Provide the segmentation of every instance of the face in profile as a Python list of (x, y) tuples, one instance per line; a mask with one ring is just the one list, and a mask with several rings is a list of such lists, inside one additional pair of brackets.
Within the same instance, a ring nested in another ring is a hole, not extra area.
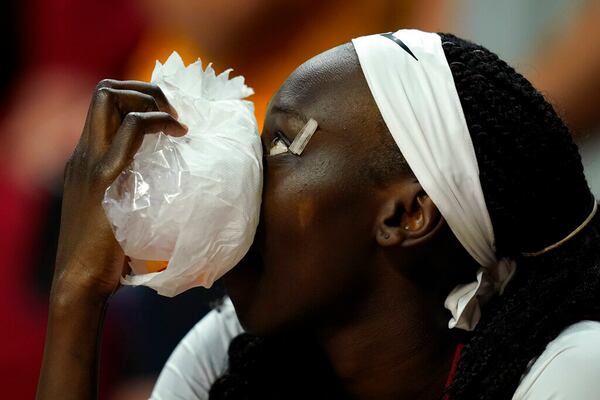
[[(381, 131), (378, 112), (362, 73), (352, 45), (346, 44), (323, 53), (308, 61), (295, 70), (271, 100), (262, 132), (262, 142), (265, 150), (263, 200), (260, 223), (253, 247), (245, 259), (225, 277), (225, 283), (241, 322), (248, 331), (263, 333), (298, 324), (318, 324), (320, 318), (329, 319), (341, 314), (370, 289), (369, 262), (376, 245), (373, 237), (376, 202), (378, 188), (369, 182), (366, 165)], [(273, 146), (288, 146), (310, 117), (319, 122), (317, 130), (300, 156), (287, 152), (274, 155), (269, 154)]]

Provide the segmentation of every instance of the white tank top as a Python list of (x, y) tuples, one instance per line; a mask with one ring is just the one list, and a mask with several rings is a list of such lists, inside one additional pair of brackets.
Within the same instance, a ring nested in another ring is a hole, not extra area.
[[(536, 359), (531, 361), (512, 399), (519, 400), (600, 400), (600, 322), (592, 321), (582, 321), (568, 327), (556, 338), (548, 344), (544, 352)], [(212, 384), (227, 368), (227, 352), (230, 341), (243, 331), (230, 300), (227, 297), (222, 305), (209, 313), (183, 338), (172, 354), (161, 372), (150, 399), (155, 400), (201, 400), (208, 399), (209, 390)]]

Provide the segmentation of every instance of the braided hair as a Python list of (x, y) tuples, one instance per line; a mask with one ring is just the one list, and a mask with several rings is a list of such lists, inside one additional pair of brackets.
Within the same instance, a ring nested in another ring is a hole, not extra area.
[[(580, 157), (568, 129), (553, 108), (525, 78), (487, 49), (449, 34), (440, 34), (444, 51), (454, 79), (477, 157), (482, 187), (494, 229), (498, 257), (512, 257), (520, 267), (502, 296), (494, 299), (488, 304), (478, 325), (464, 347), (454, 381), (448, 390), (451, 400), (500, 399), (511, 398), (528, 366), (565, 327), (584, 319), (600, 320), (600, 216), (595, 216), (584, 230), (558, 248), (536, 257), (523, 257), (521, 253), (539, 250), (561, 239), (578, 226), (590, 213), (594, 201), (584, 176)], [(233, 340), (229, 349), (229, 370), (212, 385), (210, 399), (345, 398), (344, 393), (324, 355), (303, 334), (292, 337), (261, 338), (243, 333)], [(390, 156), (390, 163), (397, 166), (397, 156)]]
[(483, 192), (494, 228), (498, 257), (508, 256), (516, 259), (519, 266), (514, 280), (508, 285), (504, 294), (488, 304), (481, 320), (463, 351), (454, 383), (450, 390), (452, 399), (511, 399), (529, 362), (543, 352), (545, 346), (567, 326), (583, 319), (600, 319), (600, 218), (595, 217), (587, 228), (558, 248), (536, 257), (521, 257), (519, 253), (539, 250), (560, 240), (586, 219), (595, 201), (587, 185), (578, 151), (567, 128), (552, 107), (528, 81), (487, 49), (444, 33), (442, 37), (443, 48), (453, 76), (477, 156)]

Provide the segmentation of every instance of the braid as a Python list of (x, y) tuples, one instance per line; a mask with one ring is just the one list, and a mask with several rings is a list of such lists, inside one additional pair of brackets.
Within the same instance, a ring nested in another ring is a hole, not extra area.
[(487, 306), (482, 319), (463, 351), (454, 384), (450, 391), (452, 399), (506, 399), (512, 396), (528, 363), (542, 352), (547, 344), (567, 326), (582, 319), (600, 319), (600, 252), (597, 244), (600, 239), (600, 218), (596, 217), (585, 230), (559, 248), (537, 257), (519, 257), (520, 252), (538, 250), (559, 240), (576, 227), (586, 218), (592, 207), (592, 197), (584, 177), (580, 156), (567, 128), (552, 108), (527, 80), (495, 55), (482, 47), (447, 34), (442, 34), (443, 49), (451, 69), (478, 159), (481, 183), (494, 228), (499, 256), (510, 256), (516, 259), (519, 266), (517, 274), (502, 296)]
[(209, 395), (210, 400), (222, 400), (317, 399), (342, 399), (346, 397), (325, 354), (321, 351), (320, 347), (310, 340), (310, 336), (299, 332), (264, 338), (244, 333), (233, 339), (228, 349), (229, 363), (228, 369), (211, 387)]
[(251, 399), (250, 383), (256, 371), (261, 370), (259, 364), (262, 358), (261, 355), (264, 351), (265, 344), (263, 339), (259, 337), (245, 333), (243, 333), (234, 338), (230, 343), (228, 351), (229, 366), (227, 372), (215, 381), (210, 390), (210, 399), (216, 400), (243, 399)]

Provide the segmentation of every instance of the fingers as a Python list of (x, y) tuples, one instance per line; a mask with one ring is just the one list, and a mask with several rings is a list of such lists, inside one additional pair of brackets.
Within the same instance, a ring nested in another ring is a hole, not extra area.
[(97, 159), (102, 156), (109, 147), (113, 137), (127, 114), (134, 112), (144, 112), (159, 111), (167, 113), (177, 119), (177, 114), (163, 92), (157, 85), (136, 81), (119, 81), (106, 79), (100, 82), (96, 88), (81, 140), (91, 157)]
[(167, 112), (177, 118), (178, 116), (176, 111), (168, 101), (164, 93), (160, 87), (154, 84), (138, 81), (129, 80), (127, 81), (121, 81), (106, 79), (100, 82), (97, 86), (97, 90), (104, 88), (116, 89), (117, 90), (128, 90), (140, 92), (150, 96), (155, 99), (159, 109), (159, 111)]
[(142, 142), (145, 134), (162, 132), (174, 136), (182, 136), (187, 132), (187, 128), (176, 120), (177, 114), (159, 87), (145, 82), (104, 80), (98, 84), (88, 116), (82, 137), (72, 158), (77, 170), (80, 170), (82, 165), (88, 165), (86, 169), (94, 181), (102, 186), (110, 184), (131, 161)]
[(91, 129), (87, 130), (90, 136), (85, 138), (92, 144), (92, 151), (96, 150), (102, 152), (108, 147), (115, 133), (121, 124), (126, 115), (132, 112), (140, 112), (161, 111), (156, 101), (152, 96), (132, 90), (121, 90), (105, 87), (96, 90), (90, 124)]
[(100, 174), (103, 181), (110, 183), (131, 163), (134, 155), (139, 148), (146, 134), (162, 132), (168, 135), (179, 137), (185, 135), (187, 128), (179, 122), (170, 114), (163, 112), (149, 112), (143, 113), (137, 112), (133, 112), (126, 115), (113, 140), (99, 165), (100, 170), (95, 172)]
[(98, 91), (109, 99), (109, 103), (114, 106), (122, 117), (125, 117), (128, 113), (138, 111), (144, 112), (155, 111), (162, 111), (159, 106), (155, 98), (147, 94), (131, 90), (124, 90), (108, 88), (103, 88)]

